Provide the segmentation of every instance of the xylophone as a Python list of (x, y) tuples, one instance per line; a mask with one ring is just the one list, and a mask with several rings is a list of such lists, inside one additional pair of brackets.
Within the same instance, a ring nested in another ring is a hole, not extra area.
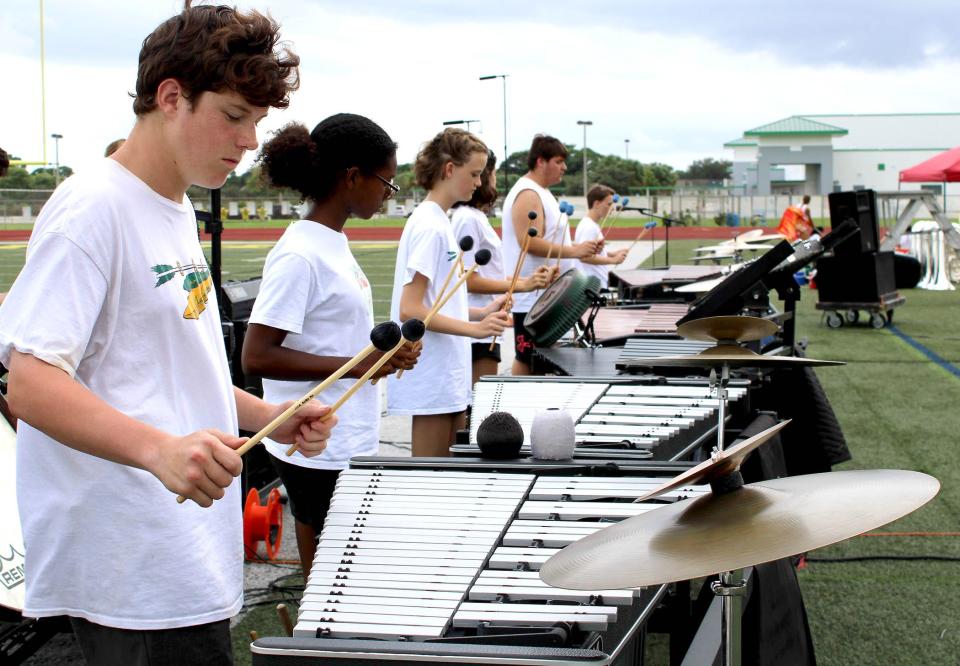
[[(535, 413), (549, 406), (567, 410), (575, 422), (577, 457), (634, 458), (651, 457), (661, 460), (682, 459), (712, 440), (716, 433), (718, 404), (706, 379), (665, 379), (654, 376), (656, 383), (647, 385), (635, 382), (584, 378), (530, 378), (485, 377), (475, 385), (470, 424), (470, 444), (454, 444), (450, 450), (456, 455), (478, 456), (477, 431), (485, 416), (498, 411), (509, 411), (520, 423), (526, 437), (521, 452), (529, 453), (529, 432)], [(735, 379), (730, 382), (728, 407), (737, 406), (738, 417), (747, 411), (748, 379)]]
[[(572, 591), (548, 586), (538, 578), (539, 566), (559, 549), (610, 524), (658, 507), (659, 503), (633, 503), (637, 496), (690, 467), (684, 463), (551, 463), (509, 462), (492, 469), (487, 460), (360, 458), (339, 477), (292, 638), (259, 639), (252, 644), (253, 664), (290, 664), (318, 658), (350, 664), (399, 660), (415, 663), (629, 664), (642, 655), (645, 624), (665, 592), (664, 586), (623, 590)], [(660, 500), (668, 502), (709, 492), (705, 487), (682, 487)]]

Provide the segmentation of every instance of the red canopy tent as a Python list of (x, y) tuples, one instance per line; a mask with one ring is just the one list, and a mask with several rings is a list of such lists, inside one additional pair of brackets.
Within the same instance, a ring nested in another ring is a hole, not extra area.
[(919, 164), (899, 172), (899, 182), (937, 182), (942, 183), (943, 211), (947, 211), (946, 182), (960, 182), (960, 147), (956, 147), (937, 155)]
[(910, 168), (900, 171), (899, 176), (899, 182), (960, 182), (960, 146), (946, 151)]

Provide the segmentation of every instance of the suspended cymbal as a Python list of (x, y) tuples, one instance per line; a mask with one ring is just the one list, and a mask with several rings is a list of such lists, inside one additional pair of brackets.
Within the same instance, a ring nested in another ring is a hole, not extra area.
[(934, 478), (922, 473), (897, 470), (861, 470), (796, 476), (749, 484), (726, 495), (708, 495), (667, 505), (608, 527), (564, 548), (544, 564), (539, 575), (548, 585), (568, 589), (612, 589), (653, 585), (701, 577), (763, 563), (826, 546), (887, 524), (919, 508), (935, 496), (941, 484)]
[(646, 501), (680, 487), (709, 482), (738, 470), (742, 462), (748, 454), (769, 440), (790, 423), (790, 420), (785, 420), (757, 434), (718, 453), (683, 473), (637, 498), (636, 502)]
[(677, 335), (687, 339), (705, 341), (735, 340), (741, 342), (759, 340), (777, 332), (777, 325), (773, 322), (763, 318), (743, 316), (716, 316), (697, 319), (687, 322), (677, 327)]
[(845, 365), (842, 361), (823, 360), (801, 357), (761, 355), (745, 348), (734, 345), (717, 345), (694, 355), (652, 357), (632, 360), (627, 366), (640, 367), (692, 367), (711, 368), (725, 365), (731, 368), (753, 367), (759, 368), (797, 367)]

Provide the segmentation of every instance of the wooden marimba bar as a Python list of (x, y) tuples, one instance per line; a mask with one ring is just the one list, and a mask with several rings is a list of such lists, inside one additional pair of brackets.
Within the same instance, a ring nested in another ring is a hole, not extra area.
[[(663, 470), (644, 473), (634, 465), (620, 476), (557, 476), (511, 471), (492, 472), (425, 469), (349, 469), (340, 474), (302, 601), (293, 639), (261, 639), (253, 644), (254, 664), (303, 663), (304, 658), (384, 662), (390, 649), (409, 650), (423, 659), (403, 658), (418, 663), (496, 663), (561, 664), (576, 656), (578, 663), (628, 664), (637, 656), (621, 648), (628, 643), (642, 651), (642, 628), (665, 588), (579, 591), (554, 588), (541, 581), (537, 572), (542, 563), (561, 548), (608, 525), (657, 507), (659, 503), (633, 503), (633, 499), (667, 479)], [(658, 500), (668, 502), (709, 492), (706, 487), (685, 487)], [(486, 643), (494, 643), (496, 658), (479, 658)]]

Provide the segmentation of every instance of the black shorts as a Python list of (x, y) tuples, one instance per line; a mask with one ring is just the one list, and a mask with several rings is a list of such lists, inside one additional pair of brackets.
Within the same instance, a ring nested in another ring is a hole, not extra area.
[(340, 470), (321, 469), (299, 466), (271, 456), (272, 461), (286, 490), (289, 500), (291, 512), (297, 521), (311, 526), (318, 535), (322, 529), (325, 517), (329, 509), (331, 499)]
[(104, 626), (76, 617), (70, 617), (70, 623), (87, 664), (102, 666), (148, 666), (158, 664), (175, 664), (187, 666), (229, 666), (233, 664), (232, 643), (228, 620), (173, 629), (151, 630), (130, 630)]
[(501, 360), (500, 343), (495, 343), (492, 350), (489, 342), (476, 342), (471, 344), (471, 360), (475, 362), (482, 359), (494, 359), (498, 364)]
[(524, 322), (526, 313), (513, 312), (512, 315), (514, 323), (514, 349), (516, 361), (517, 360), (530, 366), (532, 358), (532, 352), (535, 346), (532, 340), (532, 337), (524, 326)]

